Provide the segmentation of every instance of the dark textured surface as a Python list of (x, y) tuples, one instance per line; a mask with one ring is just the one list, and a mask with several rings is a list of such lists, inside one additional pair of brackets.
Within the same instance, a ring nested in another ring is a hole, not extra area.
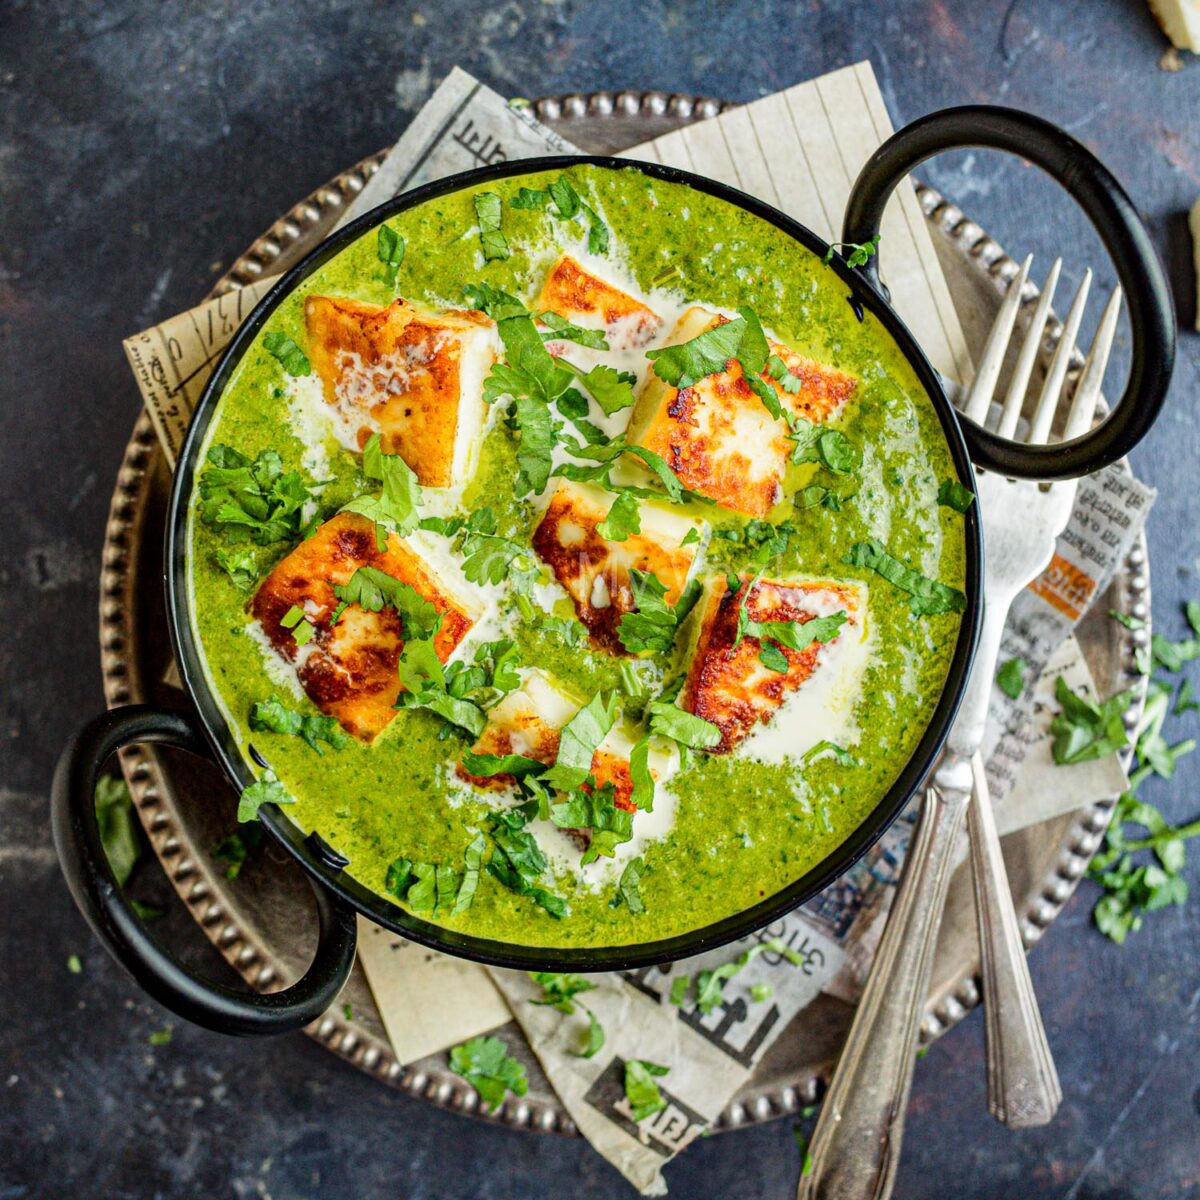
[[(149, 1046), (148, 1035), (170, 1023), (96, 949), (56, 873), (46, 822), (46, 789), (65, 726), (102, 706), (95, 647), (96, 582), (108, 493), (138, 403), (119, 338), (198, 300), (227, 260), (300, 194), (392, 138), (445, 72), (459, 62), (504, 93), (529, 95), (594, 88), (668, 88), (745, 99), (869, 56), (898, 122), (951, 102), (998, 102), (1027, 107), (1062, 123), (1109, 162), (1146, 214), (1180, 289), (1181, 318), (1194, 317), (1184, 212), (1200, 192), (1200, 62), (1168, 74), (1156, 65), (1165, 45), (1139, 0), (1078, 0), (693, 3), (365, 4), (63, 3), (0, 3), (0, 513), (0, 720), (5, 751), (0, 779), (0, 1197), (385, 1196), (404, 1200), (632, 1194), (584, 1143), (513, 1134), (434, 1110), (369, 1080), (299, 1035), (267, 1043), (235, 1042), (177, 1023), (169, 1046)], [(1146, 1199), (1200, 1195), (1200, 904), (1157, 914), (1121, 949), (1090, 928), (1091, 885), (1085, 885), (1032, 960), (1066, 1098), (1051, 1128), (1012, 1135), (984, 1111), (981, 1022), (977, 1013), (919, 1063), (898, 1196)], [(1158, 622), (1177, 634), (1179, 601), (1200, 592), (1196, 496), (1198, 336), (1185, 332), (1172, 401), (1134, 463), (1161, 492), (1150, 525)], [(924, 172), (1014, 252), (1063, 253), (1071, 271), (1100, 257), (1085, 229), (1032, 173), (990, 154), (957, 155)], [(667, 1173), (676, 1196), (791, 1197), (799, 1163), (789, 1121), (695, 1144)], [(1200, 769), (1189, 759), (1172, 783), (1147, 791), (1176, 819), (1197, 815)], [(173, 901), (164, 935), (203, 962), (215, 957)], [(66, 971), (71, 952), (82, 955), (83, 974)], [(153, 894), (153, 866), (137, 886)]]

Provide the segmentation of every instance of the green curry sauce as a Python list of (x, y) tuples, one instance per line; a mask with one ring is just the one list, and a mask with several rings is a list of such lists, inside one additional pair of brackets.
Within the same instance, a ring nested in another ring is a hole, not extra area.
[[(842, 561), (853, 544), (872, 538), (927, 577), (961, 589), (964, 579), (963, 516), (936, 501), (940, 482), (957, 477), (938, 419), (913, 371), (874, 317), (857, 320), (836, 273), (782, 232), (721, 200), (637, 172), (576, 166), (566, 174), (611, 230), (609, 259), (642, 289), (669, 288), (682, 301), (730, 309), (749, 304), (772, 333), (800, 353), (859, 376), (861, 383), (838, 425), (863, 454), (854, 479), (836, 481), (850, 496), (839, 507), (793, 508), (792, 493), (819, 470), (814, 464), (791, 468), (785, 500), (771, 516), (797, 527), (786, 552), (766, 565), (772, 579), (796, 574), (866, 582), (873, 650), (855, 712), (861, 735), (849, 766), (828, 755), (804, 766), (698, 754), (669, 784), (679, 798), (672, 831), (644, 848), (643, 914), (611, 904), (616, 884), (591, 889), (569, 872), (541, 881), (570, 904), (570, 915), (559, 920), (484, 872), (469, 910), (437, 922), (473, 935), (536, 946), (610, 946), (673, 936), (731, 915), (779, 891), (828, 855), (868, 816), (909, 759), (942, 692), (959, 628), (960, 614), (915, 615), (907, 594), (873, 573)], [(249, 634), (248, 596), (216, 562), (217, 551), (236, 543), (227, 528), (213, 529), (193, 515), (189, 537), (194, 623), (213, 684), (243, 749), (253, 740), (297, 802), (283, 810), (306, 831), (316, 830), (350, 859), (349, 874), (384, 895), (387, 866), (398, 857), (462, 867), (464, 850), (496, 806), (514, 803), (514, 796), (446, 788), (447, 769), (470, 743), (465, 737), (438, 738), (444, 722), (426, 710), (402, 710), (375, 742), (316, 753), (299, 738), (249, 731), (249, 708), (275, 694), (304, 713), (318, 711), (272, 682), (259, 641)], [(510, 258), (484, 263), (471, 190), (433, 199), (387, 221), (408, 245), (393, 289), (377, 256), (377, 230), (365, 234), (310, 277), (275, 310), (262, 333), (283, 332), (304, 348), (303, 301), (309, 293), (341, 295), (385, 305), (398, 295), (431, 307), (467, 307), (462, 286), (485, 281), (531, 303), (551, 262), (587, 235), (582, 222), (563, 222), (550, 211), (509, 207), (519, 188), (546, 188), (558, 174), (545, 173), (489, 183), (478, 190), (499, 193)], [(286, 376), (260, 336), (245, 354), (219, 403), (206, 445), (226, 444), (249, 456), (273, 447), (288, 469), (301, 469), (305, 445), (290, 427)], [(491, 427), (463, 508), (489, 503), (497, 511), (501, 532), (527, 538), (539, 518), (536, 498), (514, 499), (517, 435), (500, 418)], [(526, 622), (515, 633), (522, 663), (544, 668), (582, 696), (619, 688), (618, 661), (604, 651), (564, 646), (553, 633)], [(329, 482), (318, 499), (322, 518), (373, 486), (362, 480), (359, 460), (329, 437)], [(713, 538), (703, 572), (762, 571), (746, 544)], [(717, 506), (683, 505), (718, 528), (744, 528), (747, 520)], [(280, 543), (256, 549), (258, 578), (293, 547)]]

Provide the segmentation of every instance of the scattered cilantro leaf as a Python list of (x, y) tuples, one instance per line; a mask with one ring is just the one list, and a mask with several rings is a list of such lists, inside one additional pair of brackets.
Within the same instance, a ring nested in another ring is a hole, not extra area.
[(1053, 735), (1052, 756), (1056, 765), (1069, 765), (1107, 756), (1125, 747), (1129, 742), (1122, 717), (1134, 699), (1132, 690), (1120, 692), (1099, 705), (1072, 691), (1064, 678), (1060, 675), (1055, 682), (1055, 694), (1062, 710), (1051, 723), (1050, 730)]
[(637, 1123), (666, 1108), (667, 1104), (654, 1077), (669, 1074), (669, 1068), (643, 1060), (632, 1059), (625, 1062), (624, 1079), (625, 1096), (630, 1106), (632, 1120)]
[(384, 282), (390, 288), (394, 288), (399, 268), (403, 261), (406, 249), (405, 239), (388, 225), (384, 224), (379, 227), (377, 235), (377, 258), (384, 266)]
[(554, 766), (546, 772), (543, 781), (547, 786), (563, 791), (579, 788), (587, 779), (591, 771), (592, 760), (596, 750), (612, 728), (616, 715), (615, 695), (605, 699), (604, 693), (598, 692), (571, 719), (561, 730), (558, 751)]
[(643, 812), (652, 812), (655, 789), (654, 777), (649, 768), (649, 739), (643, 736), (630, 750), (629, 768), (632, 785), (631, 800), (637, 810)]
[(582, 1050), (577, 1052), (572, 1052), (578, 1057), (589, 1059), (595, 1056), (604, 1046), (606, 1039), (603, 1027), (590, 1008), (581, 1004), (588, 1018), (589, 1023), (587, 1037)]
[(1020, 657), (1014, 657), (1003, 663), (996, 674), (996, 683), (1000, 690), (1012, 700), (1019, 700), (1025, 688), (1025, 673), (1028, 668), (1028, 663)]
[(387, 545), (381, 530), (389, 530), (400, 536), (405, 536), (416, 528), (419, 520), (418, 509), (421, 502), (421, 489), (414, 472), (400, 455), (383, 452), (379, 435), (374, 433), (365, 445), (363, 453), (363, 472), (366, 477), (383, 483), (379, 496), (367, 494), (357, 497), (343, 506), (339, 511), (356, 513), (373, 521), (376, 526), (376, 540), (381, 550)]
[(542, 988), (541, 997), (531, 998), (530, 1003), (537, 1005), (550, 1006), (567, 1015), (573, 1015), (575, 1011), (574, 999), (579, 993), (594, 990), (597, 985), (581, 975), (573, 973), (529, 972), (529, 977)]
[(258, 578), (259, 569), (255, 552), (248, 546), (226, 548), (217, 548), (215, 555), (216, 561), (238, 588), (244, 591), (253, 590)]
[(478, 192), (473, 198), (480, 231), (480, 240), (484, 259), (488, 261), (509, 259), (511, 252), (501, 229), (502, 207), (499, 195), (492, 192)]
[(606, 516), (596, 527), (596, 533), (607, 541), (620, 542), (641, 531), (640, 507), (637, 497), (630, 492), (622, 492), (615, 499)]
[(498, 323), (503, 320), (515, 316), (526, 317), (530, 315), (526, 306), (514, 296), (485, 282), (474, 284), (467, 284), (464, 288), (464, 292), (471, 305)]
[[(537, 810), (539, 801), (535, 800), (490, 815), (488, 819), (494, 850), (486, 869), (500, 884), (521, 895), (528, 896), (551, 916), (559, 920), (569, 915), (570, 909), (566, 901), (541, 887), (537, 882), (547, 865), (547, 861), (534, 836), (524, 827)], [(464, 766), (472, 756), (464, 755)], [(487, 756), (473, 756), (477, 759)]]
[(213, 858), (225, 864), (224, 876), (230, 880), (236, 879), (254, 851), (262, 844), (264, 837), (263, 827), (255, 822), (235, 830), (215, 845), (210, 852)]
[(431, 639), (441, 627), (442, 616), (431, 602), (426, 599), (409, 584), (373, 567), (359, 567), (345, 585), (334, 585), (333, 590), (337, 599), (347, 604), (357, 604), (370, 612), (380, 612), (386, 605), (393, 608), (401, 615), (405, 639)]
[(313, 494), (297, 471), (284, 472), (279, 454), (273, 450), (262, 451), (252, 460), (225, 444), (210, 446), (199, 480), (199, 513), (204, 523), (248, 538), (262, 546), (299, 537), (303, 528), (302, 510)]
[(641, 879), (645, 872), (644, 859), (640, 856), (635, 856), (628, 861), (622, 872), (613, 901), (614, 906), (624, 903), (632, 915), (642, 915), (646, 910), (646, 906), (640, 892)]
[(519, 1061), (508, 1054), (504, 1043), (496, 1036), (479, 1036), (452, 1048), (449, 1057), (451, 1070), (473, 1086), (489, 1109), (494, 1112), (500, 1107), (506, 1094), (511, 1091), (515, 1096), (524, 1096), (529, 1088), (524, 1066)]
[(793, 965), (803, 964), (804, 957), (777, 938), (769, 938), (751, 946), (735, 959), (718, 967), (700, 972), (696, 980), (696, 1007), (702, 1014), (709, 1015), (721, 1002), (725, 983), (739, 972), (756, 956), (769, 951), (777, 954)]
[(838, 242), (831, 243), (821, 261), (827, 265), (831, 262), (835, 252), (841, 252), (848, 266), (854, 268), (864, 266), (872, 255), (876, 253), (881, 234), (877, 233), (866, 243)]
[[(609, 783), (601, 787), (584, 788), (578, 787), (568, 793), (565, 800), (550, 805), (549, 816), (558, 828), (586, 830), (590, 831), (587, 849), (583, 853), (581, 864), (586, 865), (596, 860), (599, 856), (612, 857), (617, 846), (631, 839), (633, 813), (615, 804), (615, 790), (613, 784)], [(542, 777), (548, 786), (557, 786), (546, 777)]]
[(261, 806), (266, 803), (283, 804), (295, 803), (294, 799), (271, 770), (266, 770), (262, 777), (252, 783), (241, 791), (236, 819), (241, 823), (257, 820)]
[(574, 374), (605, 413), (610, 416), (634, 404), (633, 386), (637, 376), (629, 372), (623, 372), (605, 364), (598, 364), (586, 371), (562, 359), (561, 365)]
[(538, 314), (538, 319), (547, 329), (542, 334), (543, 341), (565, 340), (590, 348), (601, 350), (609, 350), (609, 345), (603, 330), (588, 329), (571, 323), (567, 319), (552, 311), (547, 310)]
[(101, 845), (118, 886), (123, 887), (128, 881), (142, 853), (142, 846), (138, 832), (137, 819), (129, 789), (124, 779), (113, 775), (102, 775), (97, 780), (94, 793), (94, 802), (97, 824)]
[(860, 764), (848, 750), (829, 740), (823, 739), (812, 746), (803, 754), (801, 762), (805, 767), (827, 755), (832, 756), (839, 765), (846, 767), (856, 767)]
[(432, 639), (410, 639), (405, 641), (397, 666), (399, 677), (403, 688), (397, 700), (397, 708), (425, 708), (478, 738), (487, 723), (482, 708), (470, 700), (455, 694), (448, 689), (446, 675)]
[(691, 749), (710, 749), (721, 743), (722, 735), (719, 727), (705, 719), (679, 708), (675, 703), (660, 700), (651, 701), (647, 709), (647, 715), (651, 732), (670, 739)]
[(785, 360), (777, 354), (770, 354), (767, 361), (766, 369), (771, 378), (778, 382), (786, 393), (793, 395), (798, 394), (804, 382), (792, 373)]
[(963, 611), (966, 606), (966, 596), (962, 591), (928, 578), (890, 555), (884, 547), (873, 540), (856, 543), (843, 561), (856, 566), (872, 570), (899, 589), (910, 594), (910, 608), (915, 615), (925, 615)]
[(304, 714), (288, 708), (274, 694), (269, 700), (255, 702), (250, 711), (249, 718), (250, 728), (255, 731), (267, 731), (300, 738), (319, 755), (324, 754), (318, 742), (323, 741), (336, 750), (342, 749), (348, 741), (336, 718), (329, 716)]
[(672, 982), (669, 998), (670, 1003), (676, 1006), (680, 1006), (684, 1003), (691, 981), (689, 976), (685, 975), (681, 975), (674, 978)]
[(736, 356), (746, 327), (745, 318), (737, 318), (707, 330), (686, 342), (649, 351), (645, 355), (652, 362), (654, 373), (666, 383), (679, 389), (690, 388), (701, 379), (726, 369), (729, 360)]
[(961, 513), (966, 513), (975, 499), (975, 494), (964, 486), (957, 479), (946, 479), (941, 482), (936, 500), (940, 506), (949, 507)]
[(291, 338), (280, 332), (271, 332), (264, 335), (262, 341), (263, 348), (280, 363), (286, 374), (293, 377), (303, 377), (311, 374), (311, 364), (306, 354)]

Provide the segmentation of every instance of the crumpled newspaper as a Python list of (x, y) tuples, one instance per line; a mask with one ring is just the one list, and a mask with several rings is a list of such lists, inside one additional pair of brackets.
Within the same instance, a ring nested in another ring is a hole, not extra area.
[[(410, 1062), (506, 1022), (510, 1007), (561, 1100), (592, 1144), (647, 1195), (665, 1192), (661, 1167), (713, 1121), (750, 1077), (761, 1056), (822, 989), (853, 1001), (869, 966), (911, 831), (911, 815), (901, 819), (854, 869), (809, 904), (750, 939), (671, 966), (593, 978), (598, 987), (583, 997), (606, 1027), (607, 1043), (594, 1059), (578, 1058), (578, 1020), (528, 1002), (539, 990), (527, 976), (445, 959), (364, 922), (358, 953), (399, 1060)], [(1049, 570), (1014, 607), (1003, 653), (1024, 658), (1043, 679), (1014, 703), (996, 689), (989, 728), (989, 773), (1002, 834), (1120, 792), (1125, 778), (1115, 757), (1057, 772), (1050, 762), (1046, 730), (1053, 677), (1064, 672), (1073, 688), (1090, 688), (1091, 678), (1070, 632), (1092, 599), (1101, 593), (1143, 524), (1154, 494), (1118, 465), (1081, 484), (1077, 507)], [(869, 63), (860, 63), (635, 147), (626, 156), (672, 163), (765, 197), (827, 238), (834, 237), (854, 172), (892, 129)], [(457, 68), (429, 100), (341, 220), (343, 224), (401, 191), (469, 168), (512, 159), (572, 152), (576, 147)], [(265, 279), (127, 338), (125, 348), (147, 407), (172, 465), (196, 400), (230, 337), (273, 281)], [(937, 368), (959, 379), (970, 371), (964, 338), (925, 223), (909, 186), (899, 188), (885, 218), (885, 272), (894, 302)], [(708, 1014), (669, 1002), (672, 980), (731, 962), (758, 942), (777, 936), (805, 957), (797, 967), (772, 952), (760, 953), (726, 983), (718, 1005)], [(624, 1062), (643, 1057), (671, 1068), (658, 1082), (668, 1107), (635, 1125), (623, 1096)], [(751, 999), (754, 984), (769, 984), (770, 1000)], [(453, 991), (453, 1004), (430, 1001)]]

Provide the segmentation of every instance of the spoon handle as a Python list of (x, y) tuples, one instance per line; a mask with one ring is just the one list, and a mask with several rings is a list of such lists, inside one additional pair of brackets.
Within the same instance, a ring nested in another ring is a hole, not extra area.
[(981, 948), (989, 1111), (1001, 1122), (1016, 1129), (1047, 1124), (1053, 1117), (1063, 1096), (1036, 1000), (1005, 868), (982, 761), (977, 754), (972, 762), (976, 788), (967, 814), (977, 921)]
[(843, 1051), (821, 1109), (798, 1190), (799, 1200), (885, 1200), (891, 1193), (898, 1163), (922, 1016), (929, 985), (955, 844), (960, 834), (970, 791), (969, 765), (961, 760), (938, 769), (942, 785), (927, 788), (896, 895)]

